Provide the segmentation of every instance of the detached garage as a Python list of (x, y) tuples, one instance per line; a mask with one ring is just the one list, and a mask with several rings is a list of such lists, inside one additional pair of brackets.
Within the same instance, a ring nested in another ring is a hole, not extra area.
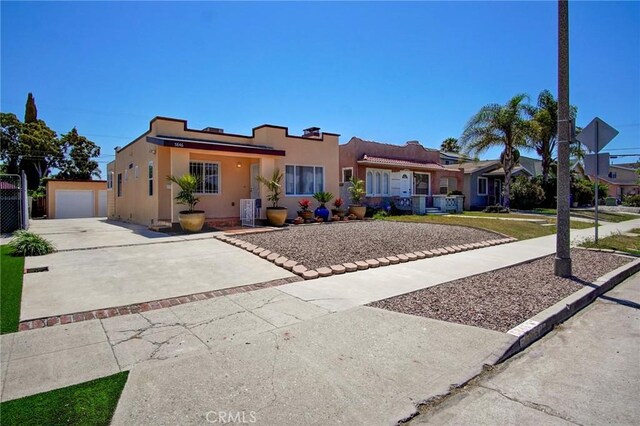
[(101, 217), (107, 217), (107, 185), (106, 181), (91, 180), (58, 180), (52, 179), (47, 181), (46, 187), (47, 207), (47, 217), (59, 219), (70, 218)]

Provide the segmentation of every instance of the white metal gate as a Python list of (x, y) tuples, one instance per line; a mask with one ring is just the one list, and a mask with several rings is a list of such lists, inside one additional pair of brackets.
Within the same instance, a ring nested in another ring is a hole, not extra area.
[(241, 222), (242, 226), (255, 227), (255, 216), (256, 210), (255, 203), (255, 199), (240, 199), (240, 212)]

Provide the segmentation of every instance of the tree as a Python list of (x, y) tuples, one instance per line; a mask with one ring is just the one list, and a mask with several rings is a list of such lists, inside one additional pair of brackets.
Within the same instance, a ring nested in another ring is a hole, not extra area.
[(60, 171), (58, 177), (66, 179), (90, 179), (94, 176), (99, 178), (100, 174), (99, 165), (96, 161), (91, 159), (100, 156), (100, 147), (85, 137), (78, 134), (78, 130), (74, 127), (71, 131), (63, 135), (60, 140), (65, 158), (61, 162), (59, 167)]
[(22, 132), (22, 124), (15, 114), (9, 113), (0, 113), (1, 141), (0, 158), (3, 162), (5, 166), (5, 172), (11, 174), (19, 174), (20, 149), (20, 136)]
[(505, 172), (504, 193), (504, 206), (509, 207), (510, 201), (511, 179), (512, 171), (517, 163), (516, 154), (518, 147), (527, 147), (529, 138), (532, 132), (532, 125), (526, 117), (531, 111), (529, 105), (525, 103), (528, 98), (527, 94), (517, 94), (504, 105), (494, 104), (485, 105), (467, 123), (460, 140), (466, 154), (473, 152), (476, 156), (492, 147), (502, 147), (501, 162)]
[(456, 138), (450, 137), (446, 139), (441, 143), (440, 151), (450, 152), (457, 153), (461, 152), (461, 147), (458, 143), (458, 139)]
[[(548, 90), (543, 90), (538, 96), (537, 105), (531, 109), (531, 115), (533, 131), (531, 137), (530, 143), (542, 160), (542, 173), (543, 185), (547, 184), (552, 165), (554, 162), (554, 154), (557, 142), (558, 126), (558, 104), (552, 93)], [(571, 105), (570, 110), (571, 119), (575, 119), (577, 112), (577, 108)], [(575, 149), (575, 145), (572, 145), (572, 153), (579, 154)]]
[(19, 148), (20, 162), (19, 167), (21, 171), (24, 170), (27, 176), (28, 186), (29, 189), (36, 189), (40, 184), (41, 180), (49, 174), (52, 168), (58, 167), (63, 159), (64, 153), (56, 132), (49, 128), (43, 120), (36, 120), (38, 121), (23, 124), (20, 136), (20, 144)]
[(37, 108), (35, 103), (35, 99), (30, 91), (28, 95), (25, 107), (25, 114), (24, 123), (32, 123), (37, 121)]

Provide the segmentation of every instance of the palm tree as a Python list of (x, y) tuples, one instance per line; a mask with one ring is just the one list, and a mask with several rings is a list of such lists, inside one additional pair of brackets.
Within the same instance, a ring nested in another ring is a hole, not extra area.
[(456, 153), (458, 153), (461, 149), (460, 145), (458, 143), (458, 139), (451, 137), (449, 137), (442, 142), (440, 148), (441, 151)]
[[(549, 90), (543, 90), (539, 95), (537, 101), (537, 106), (531, 109), (532, 126), (531, 147), (535, 149), (542, 161), (542, 178), (544, 183), (547, 183), (551, 168), (554, 162), (554, 154), (557, 143), (558, 126), (557, 123), (557, 114), (558, 106), (557, 101)], [(576, 106), (570, 106), (570, 112), (571, 118), (575, 119), (577, 111)], [(575, 149), (571, 149), (574, 153), (578, 154)]]
[(532, 124), (525, 118), (531, 111), (530, 105), (526, 104), (529, 95), (523, 94), (517, 94), (504, 105), (494, 104), (485, 105), (467, 123), (460, 140), (466, 154), (473, 152), (476, 156), (492, 147), (502, 147), (503, 149), (500, 159), (505, 173), (504, 192), (504, 206), (508, 208), (510, 202), (511, 176), (513, 168), (517, 165), (518, 148), (528, 146), (528, 139), (531, 134)]

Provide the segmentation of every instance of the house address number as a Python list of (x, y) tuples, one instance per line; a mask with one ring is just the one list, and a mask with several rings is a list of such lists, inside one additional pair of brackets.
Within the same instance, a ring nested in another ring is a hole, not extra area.
[(184, 147), (184, 143), (182, 142), (173, 142), (173, 146), (175, 147), (179, 147), (183, 148)]

